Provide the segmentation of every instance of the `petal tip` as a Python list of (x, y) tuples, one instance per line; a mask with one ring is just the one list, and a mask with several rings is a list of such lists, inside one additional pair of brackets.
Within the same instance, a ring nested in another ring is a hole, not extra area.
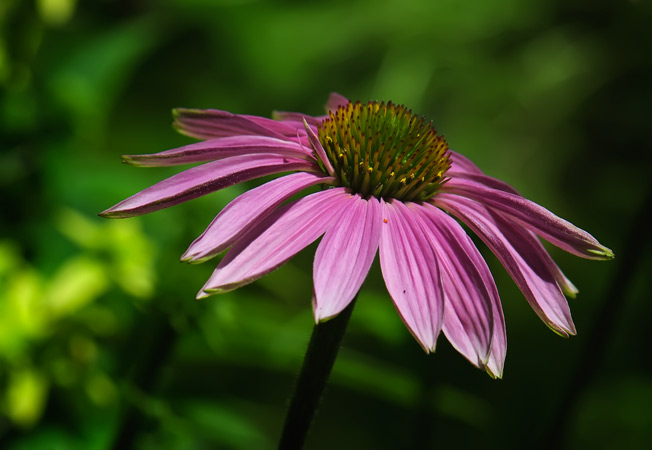
[(575, 335), (576, 333), (574, 326), (571, 323), (571, 327), (567, 329), (568, 328), (563, 328), (557, 325), (549, 323), (545, 324), (556, 334), (559, 336), (568, 339), (571, 335)]
[(143, 160), (143, 156), (141, 155), (121, 155), (122, 163), (132, 166), (137, 167), (146, 167), (147, 165), (142, 162)]
[(202, 290), (199, 291), (196, 296), (196, 300), (201, 300), (210, 296), (214, 294), (211, 292), (207, 292), (207, 291), (202, 289)]
[(494, 380), (503, 378), (503, 370), (501, 369), (496, 373), (487, 365), (485, 365), (484, 368), (487, 374)]
[(604, 260), (613, 260), (615, 257), (613, 251), (606, 247), (603, 246), (596, 250), (592, 249), (587, 251), (597, 259)]
[(212, 258), (210, 257), (205, 256), (203, 257), (199, 256), (199, 255), (186, 252), (180, 258), (180, 262), (183, 262), (189, 264), (200, 264), (205, 262)]
[(174, 119), (183, 115), (194, 114), (203, 114), (205, 111), (201, 109), (195, 108), (190, 108), (178, 107), (172, 109), (172, 115)]
[(107, 218), (111, 219), (116, 218), (125, 218), (130, 216), (126, 215), (125, 215), (123, 211), (117, 210), (113, 207), (99, 213), (98, 216), (103, 218)]

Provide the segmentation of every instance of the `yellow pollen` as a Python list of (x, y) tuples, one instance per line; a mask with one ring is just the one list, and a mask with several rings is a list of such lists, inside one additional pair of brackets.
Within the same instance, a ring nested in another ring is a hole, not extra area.
[(386, 219), (383, 219), (383, 221), (384, 223), (388, 223), (388, 219), (384, 218)]
[[(362, 196), (373, 196), (379, 199), (396, 199), (406, 201), (422, 201), (431, 198), (443, 184), (446, 171), (450, 166), (448, 147), (442, 135), (438, 135), (431, 122), (414, 114), (403, 105), (396, 105), (391, 102), (353, 102), (339, 107), (318, 125), (318, 137), (334, 169), (335, 185), (345, 187)], [(320, 168), (327, 170), (321, 163)]]

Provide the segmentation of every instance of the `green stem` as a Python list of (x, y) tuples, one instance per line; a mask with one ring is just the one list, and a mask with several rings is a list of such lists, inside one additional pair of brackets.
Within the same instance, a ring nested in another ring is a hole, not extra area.
[(349, 305), (337, 316), (329, 321), (317, 324), (313, 329), (305, 358), (299, 376), (294, 394), (288, 412), (278, 448), (280, 450), (298, 450), (302, 449), (312, 421), (336, 358), (337, 354), (357, 297), (357, 295)]

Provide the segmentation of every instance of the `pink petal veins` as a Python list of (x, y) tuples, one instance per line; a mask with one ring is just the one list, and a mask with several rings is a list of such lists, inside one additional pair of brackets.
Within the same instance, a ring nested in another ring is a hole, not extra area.
[(303, 172), (299, 172), (276, 179), (250, 190), (239, 196), (226, 206), (215, 218), (203, 233), (188, 248), (181, 259), (195, 263), (206, 261), (225, 250), (267, 216), (282, 203), (298, 192), (308, 187), (322, 183), (330, 183), (334, 179)]
[(153, 154), (133, 155), (122, 155), (123, 160), (130, 165), (139, 166), (169, 166), (218, 160), (240, 155), (269, 153), (286, 156), (297, 159), (314, 160), (312, 152), (296, 142), (263, 136), (232, 136), (228, 137), (216, 138)]
[(472, 229), (487, 245), (497, 257), (519, 287), (535, 312), (552, 330), (563, 336), (576, 333), (567, 302), (560, 289), (540, 249), (529, 242), (532, 236), (520, 227), (512, 225), (498, 214), (492, 213), (480, 204), (464, 197), (448, 194), (438, 194), (435, 200), (435, 204), (450, 212)]
[(174, 122), (174, 127), (182, 134), (199, 139), (208, 139), (232, 136), (251, 135), (273, 137), (281, 139), (288, 136), (295, 136), (296, 128), (284, 123), (261, 117), (233, 114), (225, 111), (210, 109), (203, 110), (195, 109), (178, 108), (173, 110)]
[(592, 259), (613, 259), (613, 253), (607, 248), (603, 246), (590, 234), (567, 221), (553, 214), (541, 206), (516, 194), (488, 187), (480, 183), (466, 179), (452, 178), (443, 187), (441, 192), (449, 192), (471, 198), (495, 210), (507, 215), (529, 230), (533, 231), (548, 241), (566, 251), (581, 257)]
[(314, 165), (304, 161), (288, 158), (282, 155), (266, 154), (254, 154), (233, 157), (204, 164), (184, 171), (160, 182), (134, 195), (101, 213), (102, 217), (117, 218), (131, 217), (156, 211), (218, 190), (239, 183), (256, 178), (277, 173), (299, 170), (314, 170)]
[(444, 311), (444, 297), (439, 266), (431, 247), (419, 224), (415, 221), (407, 207), (400, 201), (385, 202), (381, 200), (383, 221), (379, 250), (381, 268), (387, 288), (399, 314), (410, 331), (427, 352), (434, 351), (442, 323)]
[(379, 202), (374, 196), (366, 200), (354, 194), (347, 202), (339, 217), (325, 234), (320, 243), (315, 255), (313, 276), (314, 280), (314, 313), (316, 322), (330, 318), (338, 314), (346, 307), (357, 293), (365, 279), (373, 261), (379, 244), (381, 225), (381, 210)]
[(470, 238), (457, 222), (439, 209), (427, 204), (423, 206), (412, 204), (410, 206), (414, 213), (422, 219), (424, 230), (440, 264), (443, 285), (446, 296), (443, 329), (450, 343), (476, 366), (483, 367), (488, 359), (494, 327), (492, 310), (493, 304), (499, 301), (494, 283), (488, 268)]
[(331, 225), (351, 195), (343, 188), (335, 188), (318, 192), (302, 198), (279, 209), (259, 223), (253, 230), (236, 242), (234, 246), (224, 257), (197, 297), (203, 297), (209, 294), (228, 291), (249, 283), (277, 268), (324, 233)]

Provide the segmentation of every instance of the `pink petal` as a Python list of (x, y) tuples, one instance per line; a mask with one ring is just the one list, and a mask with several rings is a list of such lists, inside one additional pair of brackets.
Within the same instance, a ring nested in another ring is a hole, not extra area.
[(340, 313), (350, 302), (359, 290), (367, 275), (375, 256), (379, 243), (382, 219), (380, 204), (374, 196), (366, 200), (354, 194), (347, 202), (336, 222), (324, 235), (316, 252), (314, 263), (314, 314), (317, 322), (330, 318)]
[(554, 331), (563, 336), (576, 333), (567, 302), (560, 289), (542, 253), (542, 248), (533, 244), (531, 239), (537, 239), (517, 225), (513, 225), (498, 214), (493, 213), (475, 201), (460, 196), (441, 193), (435, 197), (435, 204), (452, 213), (476, 233), (492, 251), (506, 269), (521, 290), (535, 312)]
[(288, 136), (292, 137), (296, 135), (297, 128), (274, 120), (255, 116), (233, 114), (225, 111), (210, 109), (203, 110), (199, 109), (192, 109), (178, 108), (173, 110), (174, 126), (180, 133), (199, 139), (209, 139), (223, 137), (245, 135), (251, 135), (273, 137), (281, 139)]
[[(426, 208), (431, 212), (437, 211), (439, 217), (449, 228), (451, 238), (450, 243), (455, 241), (464, 248), (466, 254), (470, 259), (475, 269), (482, 279), (486, 291), (481, 290), (482, 294), (486, 294), (491, 306), (493, 329), (488, 359), (485, 365), (487, 372), (493, 377), (501, 378), (503, 371), (507, 348), (506, 329), (502, 306), (493, 277), (488, 266), (472, 240), (461, 226), (454, 220), (433, 206), (426, 204)], [(444, 331), (446, 334), (447, 328), (445, 315)], [(446, 337), (450, 340), (448, 332)]]
[(299, 127), (303, 127), (303, 122), (306, 121), (310, 126), (315, 127), (322, 122), (323, 117), (315, 117), (302, 113), (295, 112), (277, 111), (273, 111), (272, 116), (275, 120), (281, 121), (285, 124)]
[[(482, 173), (470, 172), (462, 170), (456, 170), (453, 165), (446, 173), (446, 176), (450, 177), (450, 179), (462, 179), (471, 181), (488, 188), (495, 189), (511, 193), (520, 196), (519, 192), (509, 184), (495, 178), (486, 175)], [(452, 184), (456, 184), (454, 180)]]
[(468, 235), (456, 221), (436, 207), (427, 204), (423, 206), (411, 204), (410, 208), (423, 219), (424, 229), (439, 262), (445, 296), (445, 306), (443, 330), (451, 344), (473, 364), (479, 367), (484, 367), (489, 354), (493, 332), (493, 304), (499, 304), (498, 294), (489, 269)]
[(471, 160), (457, 152), (449, 150), (449, 155), (451, 162), (451, 166), (448, 171), (453, 171), (457, 173), (462, 172), (466, 172), (472, 174), (483, 174), (482, 170), (477, 167)]
[(331, 225), (351, 196), (344, 188), (334, 188), (306, 196), (277, 210), (261, 222), (249, 233), (237, 242), (234, 246), (224, 257), (197, 297), (200, 298), (210, 294), (228, 291), (252, 282), (273, 270), (281, 265), (324, 233)]
[(344, 106), (348, 104), (349, 100), (338, 93), (332, 92), (329, 97), (325, 107), (327, 115), (319, 116), (310, 116), (302, 113), (281, 111), (274, 111), (272, 117), (277, 120), (298, 125), (303, 123), (304, 119), (310, 126), (315, 127), (325, 119), (329, 117), (328, 113), (336, 111), (339, 106)]
[(262, 136), (232, 136), (212, 139), (188, 145), (182, 147), (153, 154), (135, 155), (123, 155), (123, 160), (133, 166), (169, 166), (192, 163), (211, 161), (229, 157), (257, 153), (272, 153), (298, 159), (314, 160), (311, 150), (295, 142)]
[(542, 244), (533, 232), (528, 231), (529, 237), (528, 241), (532, 246), (536, 248), (538, 252), (541, 256), (543, 261), (548, 267), (548, 269), (553, 276), (563, 292), (567, 297), (575, 298), (579, 291), (575, 286), (565, 275), (554, 261)]
[(507, 347), (506, 329), (502, 306), (496, 294), (492, 310), (494, 329), (492, 337), (492, 341), (488, 360), (485, 366), (485, 370), (494, 378), (502, 378)]
[[(458, 234), (458, 240), (460, 243), (466, 240), (468, 246), (466, 247), (467, 253), (484, 282), (491, 303), (493, 330), (488, 360), (485, 365), (485, 369), (493, 378), (502, 378), (507, 348), (506, 329), (502, 306), (497, 289), (492, 275), (484, 259), (471, 239), (454, 219), (448, 218), (448, 223), (450, 227), (456, 229)], [(430, 209), (431, 205), (425, 205)], [(446, 331), (445, 324), (444, 325), (444, 331)]]
[(350, 100), (340, 94), (335, 92), (331, 92), (325, 106), (327, 113), (336, 111), (339, 106), (344, 106), (348, 104)]
[(541, 206), (516, 194), (497, 189), (493, 189), (477, 182), (466, 179), (456, 178), (451, 178), (442, 188), (441, 192), (449, 192), (471, 198), (504, 214), (508, 215), (519, 224), (536, 233), (560, 248), (578, 256), (591, 259), (610, 259), (614, 257), (611, 250), (603, 246), (590, 234), (567, 221), (553, 214)]
[(325, 151), (318, 137), (315, 133), (310, 127), (307, 122), (304, 121), (305, 130), (311, 145), (315, 153), (323, 165), (327, 172), (331, 176), (335, 176), (335, 171), (330, 161), (327, 156)]
[(434, 351), (444, 315), (444, 297), (439, 266), (428, 240), (412, 211), (399, 201), (385, 202), (381, 200), (383, 220), (380, 242), (380, 258), (381, 268), (386, 285), (400, 316), (410, 331), (427, 352)]
[(134, 195), (101, 213), (102, 217), (117, 218), (131, 217), (156, 211), (210, 193), (229, 186), (266, 175), (297, 170), (314, 170), (315, 166), (307, 162), (288, 158), (282, 155), (268, 154), (253, 154), (249, 155), (237, 156), (207, 163), (184, 171), (160, 182)]
[(182, 261), (190, 261), (196, 263), (205, 261), (222, 252), (255, 226), (275, 209), (294, 194), (308, 187), (321, 183), (331, 183), (332, 179), (309, 173), (299, 172), (276, 179), (250, 190), (239, 196), (226, 206), (215, 218), (202, 235), (197, 238), (186, 251), (182, 257)]

